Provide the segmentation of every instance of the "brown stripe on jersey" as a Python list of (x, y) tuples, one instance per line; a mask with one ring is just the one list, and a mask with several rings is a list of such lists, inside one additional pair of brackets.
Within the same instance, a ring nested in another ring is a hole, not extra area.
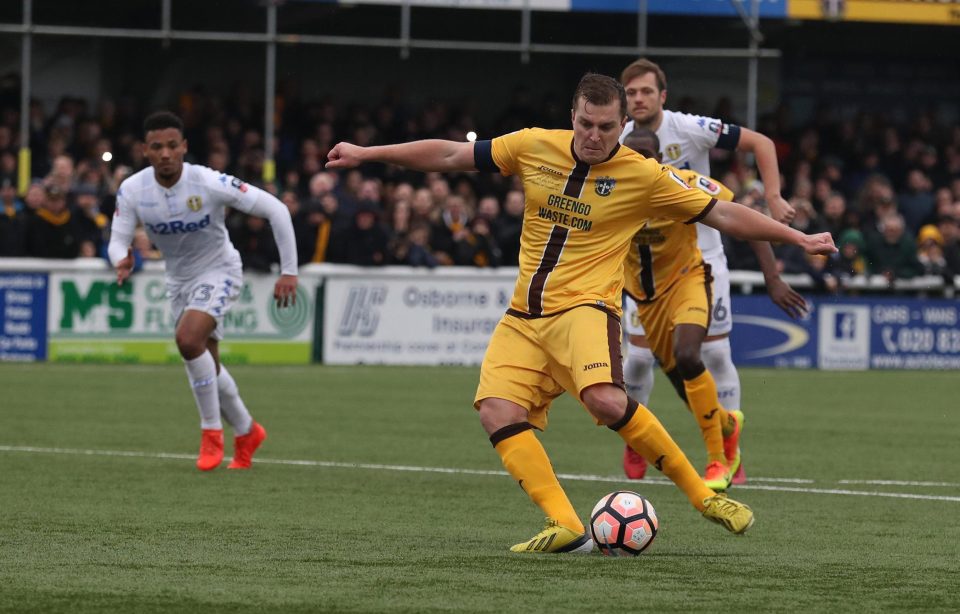
[(655, 283), (652, 259), (653, 259), (651, 246), (644, 244), (638, 245), (641, 270), (640, 274), (641, 282), (647, 300), (653, 299), (655, 292)]
[(549, 275), (559, 262), (563, 247), (569, 233), (567, 228), (559, 226), (554, 226), (537, 270), (531, 280), (528, 292), (528, 305), (529, 313), (534, 316), (542, 316), (543, 308), (543, 292)]
[(613, 315), (607, 312), (607, 336), (612, 383), (623, 388), (624, 384), (621, 346), (622, 340), (622, 334), (619, 320)]
[(704, 270), (705, 286), (707, 301), (707, 316), (708, 314), (707, 326), (708, 332), (712, 320), (713, 310), (713, 305), (712, 282), (713, 284), (712, 265), (704, 261), (703, 263)]
[(575, 166), (571, 173), (567, 178), (567, 182), (564, 188), (564, 195), (573, 198), (580, 198), (583, 186), (590, 169), (590, 165), (577, 159)]

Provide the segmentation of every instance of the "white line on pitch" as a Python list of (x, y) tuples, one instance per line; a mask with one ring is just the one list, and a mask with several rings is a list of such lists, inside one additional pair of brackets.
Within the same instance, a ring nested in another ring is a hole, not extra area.
[(902, 486), (940, 487), (960, 487), (960, 483), (924, 481), (879, 480), (838, 480), (838, 483), (843, 484), (885, 485)]
[[(507, 472), (500, 470), (488, 470), (362, 463), (306, 460), (257, 458), (257, 464), (265, 464), (373, 470), (450, 474), (495, 476), (506, 476)], [(196, 455), (175, 453), (104, 450), (0, 445), (0, 452), (14, 452), (93, 456), (151, 458), (160, 459), (193, 460)], [(804, 493), (811, 494), (829, 494), (855, 496), (868, 496), (922, 500), (932, 500), (960, 502), (960, 496), (944, 496), (881, 492), (765, 485), (752, 483), (737, 486), (737, 490), (759, 490)], [(609, 476), (574, 474), (558, 474), (559, 478), (572, 481), (604, 482), (609, 483), (639, 483), (616, 476)], [(643, 485), (672, 486), (672, 481), (660, 478), (642, 480)], [(812, 483), (812, 480), (804, 480), (803, 483)]]

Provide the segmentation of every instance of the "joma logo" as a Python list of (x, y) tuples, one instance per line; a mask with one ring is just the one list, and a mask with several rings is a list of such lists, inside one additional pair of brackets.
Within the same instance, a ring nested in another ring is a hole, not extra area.
[(583, 366), (583, 371), (587, 371), (592, 370), (598, 368), (609, 367), (609, 364), (606, 362), (595, 362)]

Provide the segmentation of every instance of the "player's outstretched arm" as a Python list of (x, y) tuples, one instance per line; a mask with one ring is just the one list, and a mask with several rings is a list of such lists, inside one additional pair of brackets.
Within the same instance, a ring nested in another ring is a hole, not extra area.
[(829, 232), (808, 235), (777, 222), (766, 216), (750, 208), (737, 203), (721, 200), (699, 221), (720, 231), (741, 240), (779, 242), (800, 246), (809, 254), (831, 254), (838, 251)]
[(773, 250), (769, 242), (763, 241), (751, 241), (750, 245), (757, 257), (760, 268), (763, 273), (767, 292), (772, 302), (782, 309), (788, 316), (794, 319), (799, 319), (807, 313), (808, 305), (803, 297), (781, 278)]
[(444, 140), (430, 139), (405, 143), (379, 146), (363, 147), (344, 142), (338, 143), (329, 153), (326, 168), (336, 169), (341, 168), (352, 168), (366, 162), (388, 163), (423, 172), (451, 172), (476, 170), (474, 158), (474, 144), (469, 142), (460, 142)]
[(775, 145), (770, 138), (758, 132), (742, 127), (737, 149), (754, 154), (761, 180), (764, 186), (765, 198), (770, 209), (771, 216), (779, 222), (788, 223), (794, 218), (796, 212), (794, 208), (781, 194), (781, 181)]

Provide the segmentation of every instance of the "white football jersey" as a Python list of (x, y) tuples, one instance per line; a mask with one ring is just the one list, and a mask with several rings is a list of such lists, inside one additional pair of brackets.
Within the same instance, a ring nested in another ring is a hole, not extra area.
[(153, 167), (147, 167), (123, 181), (117, 194), (116, 209), (112, 224), (113, 232), (120, 232), (124, 236), (132, 236), (138, 223), (142, 223), (150, 239), (163, 254), (166, 262), (166, 275), (173, 282), (184, 282), (211, 270), (235, 269), (239, 273), (242, 267), (240, 255), (231, 242), (224, 222), (227, 205), (249, 214), (257, 201), (259, 189), (231, 176), (203, 166), (184, 163), (180, 180), (170, 188), (164, 188), (156, 181)]
[[(734, 150), (739, 142), (740, 127), (733, 124), (726, 124), (718, 119), (664, 110), (661, 123), (656, 132), (659, 140), (663, 163), (682, 169), (690, 169), (710, 178), (709, 153), (710, 149), (715, 148)], [(706, 260), (712, 262), (725, 259), (720, 233), (716, 229), (697, 223), (698, 244)], [(634, 128), (634, 120), (629, 120), (621, 136), (621, 142)]]

